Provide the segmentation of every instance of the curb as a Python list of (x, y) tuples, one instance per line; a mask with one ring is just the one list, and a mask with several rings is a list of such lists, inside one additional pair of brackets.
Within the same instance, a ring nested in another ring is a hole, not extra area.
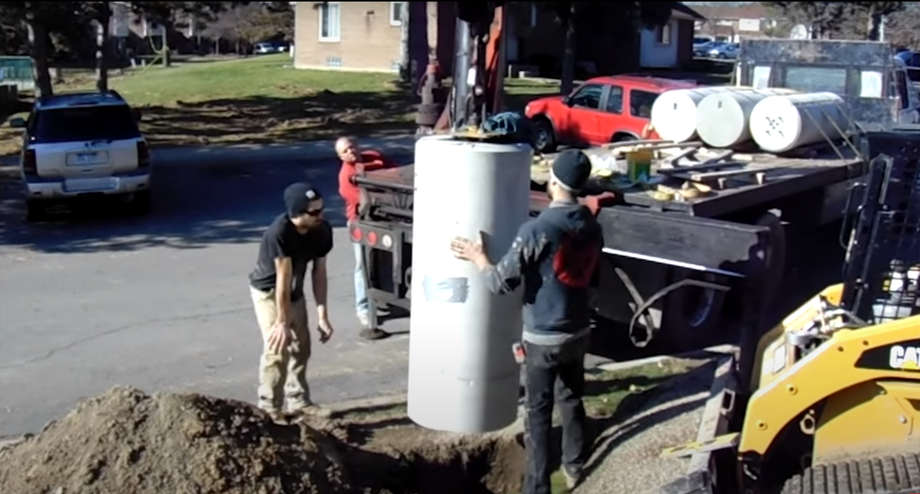
[(642, 359), (620, 362), (616, 362), (600, 364), (593, 368), (609, 372), (623, 370), (641, 366), (649, 364), (653, 364), (669, 360), (690, 359), (699, 359), (716, 357), (720, 354), (725, 355), (734, 352), (737, 348), (735, 345), (725, 344), (678, 354), (653, 356)]
[(398, 393), (398, 394), (378, 396), (376, 397), (348, 400), (326, 405), (326, 408), (336, 413), (340, 413), (369, 408), (392, 406), (407, 403), (407, 393)]
[[(295, 144), (273, 145), (246, 144), (197, 147), (152, 148), (152, 159), (155, 165), (170, 166), (188, 164), (223, 164), (271, 160), (297, 162), (310, 162), (338, 159), (334, 149), (334, 140), (322, 140)], [(401, 135), (377, 138), (358, 139), (358, 143), (363, 147), (377, 150), (387, 156), (402, 156), (414, 154), (415, 135)]]
[[(151, 147), (151, 157), (155, 166), (200, 165), (243, 163), (263, 161), (312, 162), (337, 159), (333, 140), (318, 140), (292, 144), (250, 144), (218, 145), (194, 147)], [(395, 135), (384, 137), (356, 139), (362, 147), (374, 149), (391, 157), (402, 157), (414, 154), (415, 135)], [(18, 167), (19, 154), (0, 157), (0, 167)]]
[[(731, 354), (737, 347), (729, 344), (724, 344), (679, 354), (655, 356), (631, 361), (599, 364), (590, 368), (586, 367), (586, 371), (597, 369), (604, 371), (618, 371), (671, 360), (718, 358)], [(407, 393), (399, 393), (397, 394), (350, 400), (324, 405), (334, 412), (341, 413), (363, 408), (384, 407), (407, 403)], [(665, 384), (670, 385), (679, 378), (684, 377), (685, 373), (677, 376), (673, 376), (653, 389), (659, 389)], [(690, 373), (696, 372), (699, 368), (690, 371)]]

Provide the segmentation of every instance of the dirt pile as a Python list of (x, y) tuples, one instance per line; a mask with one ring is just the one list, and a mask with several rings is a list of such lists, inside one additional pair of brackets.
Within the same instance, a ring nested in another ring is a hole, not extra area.
[(28, 494), (217, 494), (338, 494), (352, 491), (345, 483), (336, 440), (324, 433), (305, 425), (286, 426), (274, 424), (266, 414), (248, 404), (192, 394), (146, 394), (133, 388), (114, 388), (103, 395), (83, 402), (60, 421), (48, 425), (42, 433), (14, 446), (0, 455), (0, 485), (5, 493)]

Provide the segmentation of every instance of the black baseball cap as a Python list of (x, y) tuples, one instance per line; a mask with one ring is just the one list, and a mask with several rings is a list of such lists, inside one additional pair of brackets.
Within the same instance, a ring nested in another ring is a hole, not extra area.
[(298, 216), (303, 214), (308, 211), (309, 203), (322, 198), (319, 190), (307, 183), (301, 182), (289, 185), (284, 192), (284, 201), (288, 214), (292, 216)]
[(589, 158), (580, 150), (569, 149), (562, 152), (555, 159), (552, 166), (552, 175), (560, 185), (571, 191), (578, 191), (583, 188), (590, 176), (592, 166)]

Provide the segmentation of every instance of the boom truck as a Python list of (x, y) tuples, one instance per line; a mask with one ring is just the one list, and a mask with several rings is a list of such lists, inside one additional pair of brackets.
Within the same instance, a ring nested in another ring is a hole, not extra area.
[[(806, 229), (840, 220), (852, 197), (849, 184), (866, 173), (866, 161), (846, 135), (847, 127), (895, 122), (900, 103), (893, 80), (893, 62), (887, 45), (877, 43), (852, 52), (819, 43), (792, 49), (781, 40), (758, 40), (757, 45), (741, 43), (739, 85), (772, 87), (821, 82), (821, 71), (831, 68), (844, 70), (844, 105), (856, 108), (855, 116), (841, 128), (821, 127), (824, 136), (790, 151), (774, 154), (745, 150), (702, 149), (699, 142), (637, 141), (610, 144), (608, 154), (639, 145), (656, 152), (667, 147), (680, 152), (668, 158), (672, 171), (657, 165), (660, 177), (677, 180), (703, 191), (695, 196), (679, 185), (674, 193), (656, 191), (654, 184), (625, 188), (599, 178), (581, 200), (592, 207), (604, 229), (605, 246), (594, 288), (597, 319), (625, 323), (634, 346), (645, 353), (694, 349), (716, 338), (737, 340), (736, 323), (754, 307), (766, 306), (779, 288), (786, 258), (788, 228)], [(350, 237), (363, 246), (372, 325), (377, 325), (376, 307), (411, 310), (412, 263), (413, 166), (372, 171), (355, 179), (363, 192), (358, 221), (351, 226)], [(446, 113), (452, 133), (469, 132), (501, 108), (504, 67), (504, 9), (501, 3), (459, 3), (453, 83)], [(531, 211), (534, 216), (550, 204), (535, 170), (531, 196)], [(885, 83), (860, 93), (860, 73), (878, 74)], [(679, 160), (695, 154), (697, 159), (682, 165)], [(765, 80), (763, 65), (773, 71)], [(800, 122), (814, 133), (816, 125)], [(605, 89), (600, 108), (610, 92)]]

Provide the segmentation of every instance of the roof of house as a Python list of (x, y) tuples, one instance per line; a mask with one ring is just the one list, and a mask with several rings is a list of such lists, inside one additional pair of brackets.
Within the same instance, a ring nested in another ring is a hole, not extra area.
[(686, 5), (682, 2), (673, 2), (672, 10), (689, 16), (697, 20), (704, 20), (707, 18), (701, 14), (696, 10)]
[(759, 3), (751, 2), (743, 2), (745, 3), (727, 4), (721, 4), (715, 3), (703, 5), (694, 5), (694, 9), (707, 19), (714, 20), (762, 19), (771, 17), (767, 8)]

